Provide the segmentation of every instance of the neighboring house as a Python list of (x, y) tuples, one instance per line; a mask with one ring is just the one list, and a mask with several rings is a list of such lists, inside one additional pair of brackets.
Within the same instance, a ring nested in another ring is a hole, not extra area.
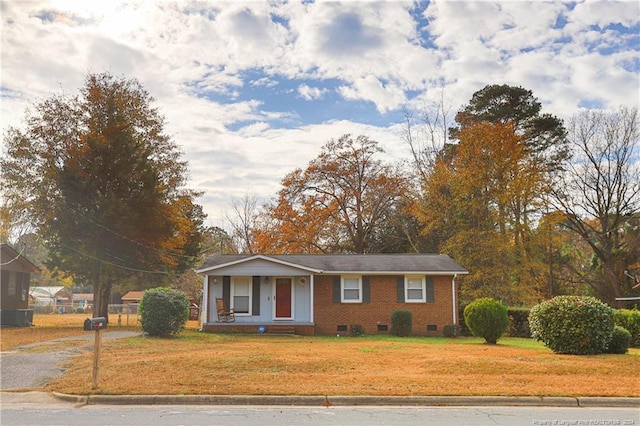
[(128, 312), (137, 312), (137, 309), (144, 292), (145, 291), (129, 291), (124, 294), (121, 298), (123, 306), (123, 311)]
[(0, 296), (0, 325), (23, 326), (27, 326), (32, 324), (33, 320), (33, 309), (28, 309), (29, 297), (29, 285), (31, 274), (39, 272), (39, 268), (13, 248), (7, 244), (0, 244), (0, 284), (1, 289)]
[[(204, 275), (202, 314), (202, 330), (214, 332), (235, 331), (243, 332), (270, 331), (284, 331), (307, 335), (320, 334), (348, 334), (353, 326), (360, 326), (366, 334), (386, 333), (391, 330), (391, 316), (395, 310), (408, 310), (412, 312), (413, 334), (418, 335), (442, 335), (444, 325), (458, 325), (458, 302), (456, 278), (468, 272), (446, 255), (420, 254), (367, 254), (363, 255), (216, 255), (209, 257), (197, 272)], [(217, 319), (216, 298), (223, 298), (226, 309), (234, 311), (235, 322), (222, 322)]]
[(68, 289), (63, 286), (46, 286), (42, 287), (32, 287), (30, 290), (29, 295), (31, 299), (31, 303), (35, 306), (49, 306), (56, 307), (60, 306), (61, 312), (65, 312), (66, 308), (71, 308), (73, 299), (72, 294)]

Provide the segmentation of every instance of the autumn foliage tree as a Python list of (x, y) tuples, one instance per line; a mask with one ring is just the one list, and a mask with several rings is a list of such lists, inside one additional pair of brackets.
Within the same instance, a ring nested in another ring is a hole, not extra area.
[(47, 246), (50, 256), (48, 264), (72, 273), (76, 281), (85, 281), (94, 285), (94, 316), (107, 316), (110, 291), (113, 285), (135, 274), (165, 274), (189, 268), (199, 249), (204, 212), (194, 201), (197, 194), (185, 188), (187, 169), (174, 142), (164, 133), (163, 118), (151, 104), (153, 100), (137, 80), (117, 78), (109, 74), (89, 74), (78, 96), (72, 97), (57, 95), (36, 104), (28, 115), (23, 129), (10, 128), (3, 137), (7, 156), (2, 161), (2, 176), (10, 191), (11, 208), (26, 210)]
[(465, 266), (472, 272), (465, 278), (462, 293), (463, 300), (470, 300), (482, 297), (491, 297), (513, 303), (538, 300), (540, 284), (535, 282), (535, 273), (542, 267), (533, 259), (529, 259), (524, 242), (529, 233), (529, 223), (522, 215), (521, 203), (533, 203), (533, 194), (542, 190), (546, 184), (544, 174), (538, 163), (528, 155), (523, 137), (517, 134), (512, 123), (500, 124), (481, 122), (464, 127), (457, 135), (459, 141), (453, 156), (443, 156), (439, 158), (423, 189), (425, 195), (418, 213), (425, 226), (424, 233), (437, 235), (441, 242), (440, 249), (458, 259), (464, 259)]
[(259, 252), (284, 253), (364, 253), (384, 251), (385, 238), (380, 235), (399, 213), (406, 188), (406, 181), (396, 167), (380, 160), (375, 157), (383, 152), (378, 143), (362, 135), (355, 138), (347, 134), (336, 140), (331, 140), (324, 145), (319, 156), (308, 164), (307, 169), (297, 169), (287, 175), (282, 182), (282, 187), (274, 204), (268, 207), (257, 239)]

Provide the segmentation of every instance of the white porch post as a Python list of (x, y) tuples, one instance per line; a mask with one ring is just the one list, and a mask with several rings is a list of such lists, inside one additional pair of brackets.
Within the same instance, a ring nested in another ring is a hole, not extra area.
[(209, 298), (208, 294), (209, 292), (208, 275), (205, 275), (203, 281), (203, 299), (201, 305), (202, 309), (201, 310), (201, 331), (204, 327), (204, 324), (208, 318), (208, 310)]
[(310, 287), (310, 322), (313, 323), (314, 321), (314, 275), (310, 273), (310, 281), (309, 279)]

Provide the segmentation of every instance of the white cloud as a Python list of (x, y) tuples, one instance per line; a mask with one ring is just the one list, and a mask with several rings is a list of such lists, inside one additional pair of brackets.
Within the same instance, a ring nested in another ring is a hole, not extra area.
[[(220, 2), (211, 0), (196, 2), (166, 1), (32, 1), (5, 0), (0, 5), (2, 12), (2, 127), (19, 124), (26, 105), (55, 93), (76, 94), (87, 72), (109, 72), (139, 79), (167, 119), (167, 131), (181, 146), (190, 165), (193, 186), (206, 192), (203, 202), (213, 221), (218, 222), (231, 196), (251, 192), (264, 199), (276, 194), (280, 179), (295, 167), (303, 167), (328, 139), (347, 133), (365, 134), (381, 142), (392, 159), (406, 155), (397, 124), (390, 119), (403, 105), (415, 105), (444, 91), (454, 111), (469, 100), (473, 93), (488, 84), (523, 85), (542, 101), (544, 110), (568, 118), (584, 101), (595, 101), (610, 109), (622, 104), (637, 105), (639, 82), (637, 35), (640, 14), (638, 2), (586, 1), (573, 5), (558, 1), (452, 1), (417, 3), (411, 1), (375, 2)], [(343, 115), (364, 104), (374, 105), (380, 116), (369, 117), (370, 126), (346, 119)], [(296, 111), (296, 106), (325, 112), (324, 122), (305, 123), (306, 111)], [(268, 94), (281, 94), (280, 104), (269, 103)], [(420, 21), (411, 14), (414, 8), (423, 15)]]
[(322, 99), (329, 89), (322, 89), (315, 87), (311, 87), (305, 84), (300, 84), (297, 89), (298, 94), (304, 99), (309, 101), (316, 99)]

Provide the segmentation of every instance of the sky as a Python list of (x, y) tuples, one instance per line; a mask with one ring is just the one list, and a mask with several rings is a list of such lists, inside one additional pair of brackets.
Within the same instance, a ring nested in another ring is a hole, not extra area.
[(640, 97), (640, 1), (416, 1), (302, 1), (139, 1), (91, 0), (61, 1), (0, 0), (1, 24), (1, 108), (3, 133), (11, 126), (21, 126), (26, 107), (56, 94), (76, 95), (88, 73), (109, 72), (117, 77), (136, 78), (155, 99), (155, 105), (166, 118), (165, 130), (179, 146), (190, 169), (189, 187), (205, 193), (198, 201), (209, 216), (207, 224), (229, 229), (233, 201), (248, 196), (262, 203), (276, 196), (283, 176), (315, 159), (326, 142), (346, 134), (365, 135), (379, 142), (389, 162), (409, 159), (409, 149), (402, 137), (405, 111), (419, 112), (431, 103), (443, 99), (453, 115), (479, 90), (490, 84), (507, 84), (532, 90), (546, 111), (566, 120), (584, 108), (616, 109), (621, 105), (638, 106)]

